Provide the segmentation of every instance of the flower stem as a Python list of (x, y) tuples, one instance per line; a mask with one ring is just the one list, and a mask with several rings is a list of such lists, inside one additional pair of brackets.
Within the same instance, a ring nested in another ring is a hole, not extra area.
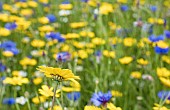
[[(55, 102), (55, 98), (57, 87), (57, 85), (54, 89), (54, 93), (53, 97), (52, 102), (51, 110), (53, 110), (54, 102)], [(57, 84), (58, 86), (58, 81)]]

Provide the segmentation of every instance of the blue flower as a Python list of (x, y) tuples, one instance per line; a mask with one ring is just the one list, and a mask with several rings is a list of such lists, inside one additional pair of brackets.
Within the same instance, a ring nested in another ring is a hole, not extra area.
[(150, 6), (150, 10), (154, 12), (157, 10), (157, 6)]
[(60, 33), (56, 33), (52, 32), (47, 34), (46, 33), (46, 38), (51, 39), (55, 39), (59, 41), (60, 42), (64, 42), (65, 40), (66, 39), (62, 37)]
[(5, 28), (9, 30), (13, 30), (17, 27), (16, 23), (6, 23), (5, 26)]
[(99, 58), (102, 54), (102, 52), (100, 50), (95, 52), (95, 56), (99, 56)]
[(1, 7), (3, 7), (3, 3), (1, 1), (0, 4), (0, 12), (3, 8)]
[(168, 38), (170, 38), (170, 31), (166, 30), (164, 31), (164, 35)]
[(51, 23), (56, 21), (56, 17), (52, 14), (50, 14), (46, 16), (49, 20)]
[(4, 72), (6, 70), (6, 66), (4, 65), (0, 62), (0, 72)]
[(169, 52), (169, 48), (167, 47), (168, 48), (163, 48), (156, 46), (155, 45), (155, 49), (154, 47), (156, 53), (159, 54), (167, 54)]
[(66, 1), (62, 2), (62, 4), (70, 4), (70, 2), (69, 1)]
[(60, 52), (62, 53), (58, 53), (56, 59), (57, 61), (64, 62), (70, 59), (71, 58), (71, 54), (67, 52)]
[(16, 47), (16, 43), (12, 41), (7, 41), (3, 42), (1, 45), (0, 43), (0, 48), (4, 49), (6, 51), (10, 51), (15, 55), (16, 55), (20, 52), (19, 51)]
[(67, 95), (68, 99), (73, 100), (75, 101), (79, 99), (81, 94), (79, 93), (81, 92), (70, 92), (72, 93), (67, 93)]
[(127, 11), (129, 9), (127, 5), (121, 5), (121, 7), (120, 7), (122, 11)]
[(7, 98), (3, 99), (3, 104), (6, 104), (11, 105), (16, 103), (16, 102), (14, 98)]
[(112, 98), (112, 95), (110, 91), (109, 92), (104, 94), (105, 93), (100, 92), (96, 93), (94, 93), (91, 99), (90, 98), (91, 102), (94, 102), (92, 103), (96, 106), (100, 106), (101, 105), (105, 106), (108, 101)]
[(86, 2), (86, 3), (90, 0), (81, 0), (82, 2)]
[(165, 100), (166, 99), (170, 100), (170, 91), (162, 91), (158, 92), (158, 97), (161, 99)]
[(156, 42), (162, 40), (164, 40), (164, 36), (162, 35), (156, 36), (153, 34), (149, 36), (149, 40), (152, 42)]

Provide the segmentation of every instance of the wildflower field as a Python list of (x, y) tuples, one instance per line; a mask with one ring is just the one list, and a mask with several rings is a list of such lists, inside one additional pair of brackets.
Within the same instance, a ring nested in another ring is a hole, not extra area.
[(0, 110), (170, 110), (170, 54), (169, 50), (170, 40), (170, 0), (0, 0)]

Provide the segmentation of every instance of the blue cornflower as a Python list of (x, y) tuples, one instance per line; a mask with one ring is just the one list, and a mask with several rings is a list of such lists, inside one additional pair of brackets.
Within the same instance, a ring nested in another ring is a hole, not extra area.
[(16, 103), (16, 100), (13, 98), (7, 98), (3, 99), (3, 104), (6, 104), (11, 105)]
[(67, 61), (71, 58), (71, 54), (67, 52), (60, 52), (62, 53), (58, 53), (56, 59), (58, 61), (63, 62)]
[(120, 7), (122, 11), (126, 11), (130, 8), (126, 5), (121, 5), (121, 7)]
[(0, 72), (4, 72), (6, 70), (6, 66), (4, 65), (0, 62)]
[(90, 0), (81, 0), (82, 2), (86, 2), (86, 3)]
[(17, 26), (16, 23), (6, 23), (5, 26), (5, 28), (9, 30), (13, 30), (16, 29)]
[(50, 14), (46, 16), (49, 20), (51, 23), (56, 21), (56, 17), (52, 14)]
[(95, 52), (95, 56), (99, 56), (99, 58), (102, 54), (102, 52), (100, 50)]
[(7, 41), (3, 42), (1, 45), (0, 43), (0, 48), (2, 48), (6, 51), (10, 51), (15, 55), (16, 55), (20, 52), (19, 51), (16, 47), (16, 43), (12, 41)]
[(170, 38), (170, 31), (166, 30), (164, 31), (164, 35), (168, 38)]
[(62, 2), (62, 4), (70, 4), (70, 2), (69, 1), (66, 1)]
[(166, 48), (162, 48), (158, 46), (154, 46), (156, 47), (154, 48), (156, 53), (159, 54), (167, 54), (169, 52), (169, 48), (168, 47)]
[(3, 3), (1, 1), (0, 4), (0, 12), (3, 8), (1, 7), (3, 7)]
[(155, 12), (157, 10), (157, 6), (150, 6), (150, 10), (153, 12)]
[(162, 40), (164, 40), (164, 36), (162, 35), (156, 36), (153, 34), (149, 36), (149, 40), (152, 42), (156, 42)]
[(104, 94), (105, 93), (100, 92), (96, 93), (94, 93), (91, 99), (90, 98), (91, 102), (94, 102), (92, 103), (96, 106), (100, 106), (101, 105), (105, 106), (108, 101), (112, 98), (112, 95), (110, 91), (109, 92)]
[(72, 93), (67, 93), (67, 95), (68, 99), (73, 100), (75, 101), (79, 99), (81, 94), (79, 93), (81, 92), (70, 92)]
[(66, 39), (62, 37), (60, 33), (56, 33), (52, 32), (47, 34), (46, 33), (46, 37), (49, 39), (55, 39), (59, 41), (57, 42), (64, 42), (65, 40)]
[(170, 91), (159, 91), (158, 93), (158, 97), (161, 99), (165, 100), (166, 99), (170, 100)]

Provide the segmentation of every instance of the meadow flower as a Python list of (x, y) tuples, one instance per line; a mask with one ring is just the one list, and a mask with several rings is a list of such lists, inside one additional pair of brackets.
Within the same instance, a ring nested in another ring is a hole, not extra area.
[(157, 6), (152, 6), (154, 5), (150, 6), (150, 10), (153, 12), (156, 12), (157, 10)]
[(126, 5), (121, 5), (120, 9), (123, 11), (126, 11), (130, 8)]
[(169, 50), (168, 44), (163, 41), (159, 41), (158, 43), (157, 41), (157, 46), (154, 47), (156, 48), (154, 48), (156, 53), (161, 54), (166, 54), (170, 51)]
[(63, 3), (59, 5), (59, 9), (64, 10), (71, 10), (73, 7), (72, 3), (71, 5), (70, 2), (66, 1), (67, 2), (61, 2)]
[(36, 69), (39, 70), (41, 72), (43, 72), (47, 78), (48, 77), (53, 78), (58, 81), (70, 80), (71, 81), (76, 82), (75, 78), (76, 79), (80, 80), (78, 79), (80, 79), (79, 76), (75, 76), (72, 72), (71, 70), (67, 69), (56, 68), (50, 67), (40, 66)]
[(6, 70), (6, 66), (2, 64), (4, 63), (0, 62), (0, 72), (4, 72)]
[(44, 96), (40, 96), (38, 97), (34, 97), (32, 98), (32, 102), (36, 104), (42, 103), (46, 101), (46, 97)]
[(111, 4), (104, 2), (103, 2), (99, 8), (99, 13), (102, 14), (107, 15), (112, 12), (114, 11), (113, 8), (112, 4)]
[(155, 102), (153, 109), (154, 110), (169, 110), (169, 109), (162, 105), (160, 105), (156, 103)]
[(37, 85), (38, 85), (43, 82), (43, 79), (40, 77), (36, 78), (34, 78), (33, 81), (34, 84)]
[(10, 35), (11, 34), (10, 30), (9, 30), (5, 28), (0, 28), (0, 36), (4, 36), (5, 37)]
[(70, 60), (71, 56), (71, 54), (67, 52), (62, 52), (57, 54), (56, 59), (57, 61), (64, 62)]
[(59, 42), (64, 42), (65, 41), (65, 37), (64, 39), (60, 33), (49, 32), (51, 33), (47, 33), (46, 36), (47, 39), (51, 39), (54, 40), (55, 39)]
[(85, 106), (84, 110), (102, 110), (102, 109), (95, 106)]
[(4, 99), (3, 100), (3, 104), (12, 105), (16, 103), (16, 100), (13, 98), (6, 98)]
[(107, 106), (108, 109), (111, 110), (123, 110), (119, 107), (116, 107), (114, 104), (110, 103), (108, 103)]
[(162, 35), (156, 36), (153, 34), (149, 36), (149, 40), (152, 42), (157, 42), (163, 40), (164, 40), (164, 36)]
[(63, 86), (62, 89), (63, 91), (68, 92), (79, 92), (81, 88), (80, 84), (76, 82), (70, 82), (70, 86)]
[(114, 90), (111, 91), (112, 97), (122, 97), (123, 95), (121, 92)]
[(31, 59), (31, 58), (26, 57), (22, 59), (22, 61), (21, 59), (19, 63), (23, 66), (29, 66), (27, 65), (33, 66), (37, 64), (37, 61), (35, 59)]
[[(57, 105), (56, 104), (53, 108), (53, 110), (62, 110), (62, 107)], [(51, 110), (51, 108), (47, 109), (50, 110)]]
[(12, 57), (14, 54), (10, 51), (3, 51), (2, 54), (3, 56), (8, 57)]
[(70, 27), (73, 28), (81, 28), (87, 26), (88, 23), (86, 22), (72, 22), (74, 23), (70, 23)]
[(48, 19), (50, 23), (52, 23), (56, 21), (56, 17), (52, 14), (50, 14), (46, 16)]
[(135, 71), (131, 73), (131, 77), (133, 78), (140, 79), (142, 75), (141, 74), (140, 72), (136, 71)]
[(60, 16), (67, 16), (71, 14), (72, 12), (69, 10), (60, 10), (59, 13)]
[(137, 58), (137, 63), (138, 63), (142, 65), (147, 65), (148, 63), (148, 61), (142, 58), (138, 59)]
[(45, 42), (43, 40), (35, 39), (31, 42), (31, 44), (33, 47), (37, 47), (40, 48), (45, 46)]
[(119, 62), (122, 64), (128, 64), (132, 62), (133, 60), (133, 58), (128, 56), (126, 56), (124, 57), (119, 59)]
[(170, 38), (170, 31), (166, 30), (164, 31), (164, 35), (168, 38)]
[(6, 77), (4, 81), (3, 79), (3, 83), (6, 84), (17, 85), (21, 86), (23, 84), (28, 84), (29, 82), (28, 78), (24, 78), (19, 76), (20, 77), (11, 77), (13, 78), (9, 77)]
[(110, 91), (108, 93), (104, 93), (100, 92), (96, 93), (93, 94), (91, 99), (90, 99), (92, 103), (96, 106), (100, 106), (101, 105), (106, 106), (107, 102), (110, 101), (111, 97), (112, 99), (112, 95)]
[(23, 105), (27, 102), (27, 98), (26, 98), (22, 96), (21, 97), (17, 97), (16, 99), (16, 103)]
[(165, 63), (170, 64), (170, 57), (163, 55), (162, 57), (162, 61), (167, 62)]
[(136, 43), (136, 39), (128, 37), (129, 38), (125, 38), (123, 41), (124, 45), (128, 47), (130, 47)]
[(80, 92), (70, 92), (72, 93), (67, 93), (67, 98), (74, 101), (78, 100), (80, 97)]
[(157, 73), (158, 77), (169, 77), (170, 75), (170, 70), (166, 69), (168, 68), (163, 67), (161, 68), (157, 68)]
[(170, 80), (167, 78), (163, 77), (159, 77), (160, 80), (162, 84), (168, 87), (170, 87)]
[(163, 100), (167, 99), (170, 100), (170, 91), (159, 91), (158, 93), (158, 97)]
[(6, 23), (5, 26), (5, 28), (9, 30), (13, 30), (17, 28), (17, 27), (16, 23)]
[[(46, 85), (42, 85), (41, 87), (43, 88), (38, 90), (41, 95), (47, 97), (45, 98), (52, 97), (54, 95), (53, 88), (54, 87), (49, 87)], [(59, 94), (60, 90), (57, 90), (56, 93), (55, 97), (56, 96), (57, 97), (61, 96)]]

